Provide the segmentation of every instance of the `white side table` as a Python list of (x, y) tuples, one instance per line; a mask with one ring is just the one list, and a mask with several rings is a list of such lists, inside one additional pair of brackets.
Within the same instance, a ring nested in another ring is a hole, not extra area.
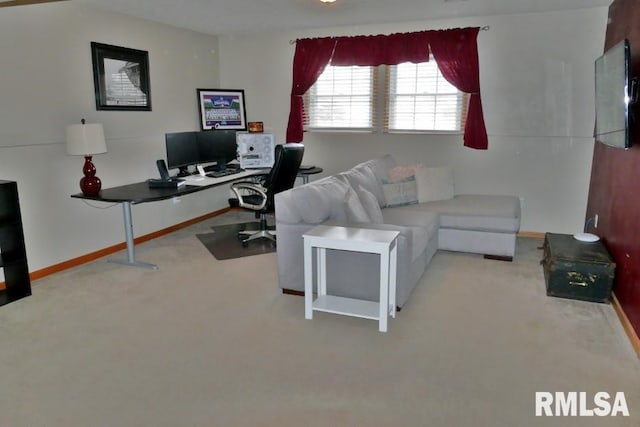
[[(379, 321), (379, 331), (386, 333), (389, 315), (395, 318), (396, 304), (397, 238), (400, 232), (394, 231), (367, 229), (333, 226), (319, 225), (303, 235), (304, 241), (305, 314), (305, 319), (312, 319), (314, 310), (371, 319)], [(331, 249), (378, 254), (380, 258), (380, 301), (377, 302), (327, 295), (326, 270), (326, 249)], [(313, 279), (312, 275), (313, 267), (313, 248), (316, 248), (317, 276), (317, 299), (313, 300)]]

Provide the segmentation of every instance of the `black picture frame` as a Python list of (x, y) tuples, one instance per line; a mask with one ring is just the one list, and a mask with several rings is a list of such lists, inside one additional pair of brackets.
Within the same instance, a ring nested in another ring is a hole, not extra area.
[(199, 108), (201, 130), (236, 130), (243, 131), (247, 129), (246, 111), (245, 102), (244, 90), (240, 89), (197, 89), (198, 104)]
[(135, 111), (151, 111), (151, 100), (148, 51), (116, 46), (95, 42), (91, 42), (91, 47), (96, 105), (96, 110)]

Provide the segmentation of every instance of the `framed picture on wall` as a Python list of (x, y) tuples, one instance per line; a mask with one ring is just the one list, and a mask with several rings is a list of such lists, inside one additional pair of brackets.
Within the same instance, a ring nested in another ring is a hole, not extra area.
[(148, 52), (139, 50), (93, 42), (91, 42), (91, 46), (95, 92), (96, 110), (150, 111), (151, 111), (151, 101)]
[(228, 89), (197, 89), (201, 128), (203, 130), (246, 130), (247, 126), (246, 119), (244, 90)]

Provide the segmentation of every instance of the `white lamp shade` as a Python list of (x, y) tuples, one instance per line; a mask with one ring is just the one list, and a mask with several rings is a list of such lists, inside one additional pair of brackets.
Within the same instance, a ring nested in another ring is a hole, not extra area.
[(102, 124), (96, 123), (91, 124), (77, 124), (69, 125), (66, 130), (66, 150), (69, 155), (90, 155), (106, 153), (107, 151), (103, 128)]

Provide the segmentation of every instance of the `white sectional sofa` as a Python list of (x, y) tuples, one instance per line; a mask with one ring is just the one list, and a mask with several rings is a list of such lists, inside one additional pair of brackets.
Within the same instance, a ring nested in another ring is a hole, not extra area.
[[(347, 171), (312, 182), (275, 195), (275, 213), (278, 244), (277, 253), (280, 286), (285, 293), (303, 294), (304, 290), (303, 245), (302, 234), (319, 224), (347, 225), (355, 227), (398, 230), (400, 234), (398, 242), (397, 301), (398, 308), (404, 305), (438, 249), (482, 254), (503, 259), (511, 259), (515, 254), (515, 243), (520, 224), (520, 199), (515, 196), (487, 195), (454, 195), (451, 171), (445, 168), (413, 168), (413, 175), (392, 179), (398, 173), (408, 175), (407, 169), (397, 165), (391, 154), (359, 164)], [(327, 255), (327, 274), (328, 292), (333, 295), (378, 301), (379, 266), (377, 255), (328, 250)]]

